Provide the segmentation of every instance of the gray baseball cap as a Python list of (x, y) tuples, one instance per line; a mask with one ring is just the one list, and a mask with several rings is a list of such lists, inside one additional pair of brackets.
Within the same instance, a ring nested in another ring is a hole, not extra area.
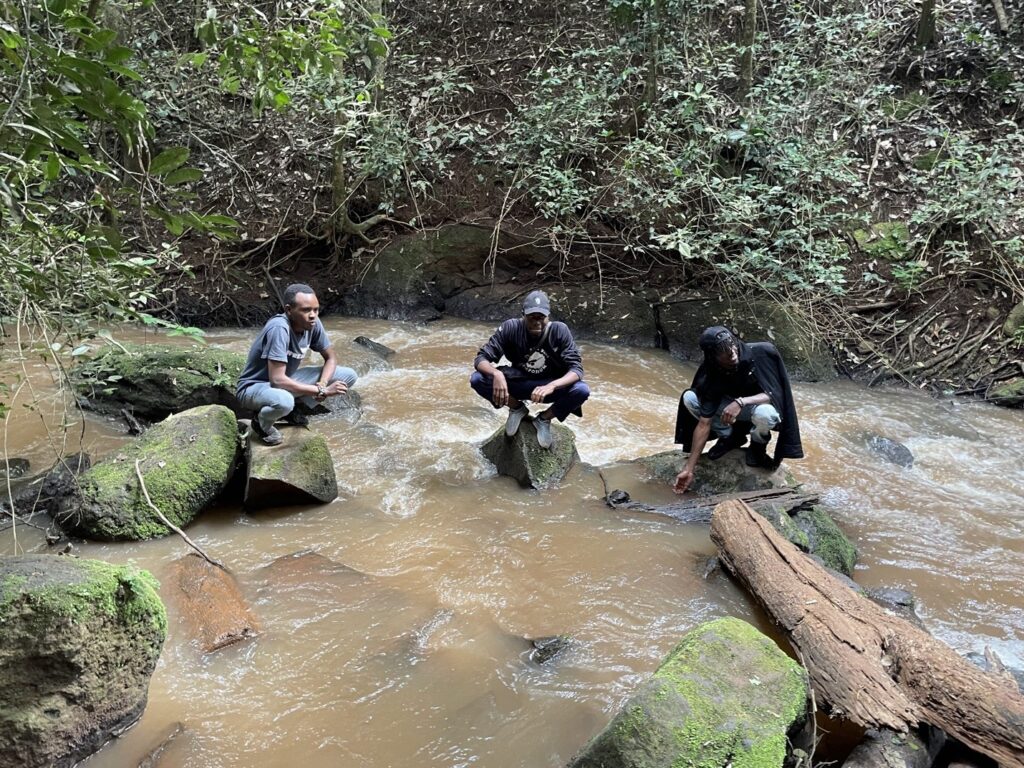
[(539, 313), (546, 316), (550, 315), (550, 303), (546, 294), (542, 291), (538, 290), (534, 290), (527, 295), (524, 301), (523, 310), (524, 315)]

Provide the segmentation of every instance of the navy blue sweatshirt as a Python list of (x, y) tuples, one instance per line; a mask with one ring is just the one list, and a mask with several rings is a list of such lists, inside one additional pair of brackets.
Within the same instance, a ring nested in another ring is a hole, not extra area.
[[(584, 374), (581, 356), (568, 327), (560, 321), (549, 321), (549, 330), (543, 344), (536, 348), (538, 338), (530, 338), (524, 318), (517, 318), (505, 321), (479, 351), (474, 362), (474, 368), (483, 360), (496, 364), (504, 355), (509, 361), (513, 369), (511, 375), (534, 379), (557, 379), (571, 371), (575, 372), (582, 381)], [(504, 373), (508, 376), (510, 372), (505, 369)]]

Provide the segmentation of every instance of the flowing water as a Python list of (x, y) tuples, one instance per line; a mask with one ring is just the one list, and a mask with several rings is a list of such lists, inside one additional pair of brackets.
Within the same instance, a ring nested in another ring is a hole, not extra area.
[[(90, 768), (134, 765), (174, 722), (187, 729), (169, 747), (161, 766), (558, 767), (604, 724), (685, 632), (703, 621), (728, 613), (770, 628), (750, 599), (721, 573), (703, 577), (704, 563), (715, 552), (706, 527), (610, 510), (595, 471), (577, 470), (555, 491), (527, 491), (495, 473), (476, 446), (504, 421), (467, 387), (473, 356), (493, 326), (457, 321), (418, 325), (344, 318), (325, 319), (341, 361), (359, 370), (364, 415), (357, 422), (338, 413), (313, 421), (332, 448), (341, 495), (335, 503), (246, 514), (235, 507), (209, 510), (187, 529), (190, 537), (229, 566), (262, 624), (259, 637), (209, 655), (199, 652), (168, 589), (169, 635), (150, 687), (148, 708), (139, 724), (84, 763)], [(991, 645), (1009, 665), (1024, 666), (1024, 414), (975, 403), (937, 401), (919, 393), (870, 391), (844, 382), (795, 385), (807, 459), (788, 463), (795, 476), (822, 496), (862, 553), (855, 579), (865, 586), (901, 586), (913, 592), (928, 629), (963, 654)], [(604, 466), (671, 448), (677, 397), (694, 370), (661, 352), (583, 343), (581, 347), (592, 395), (582, 420), (569, 418), (583, 462)], [(21, 391), (4, 433), (8, 453), (47, 467), (62, 418), (72, 421), (66, 448), (102, 455), (128, 439), (111, 423), (68, 416), (41, 360), (26, 357)], [(147, 568), (162, 579), (187, 548), (174, 536), (138, 544), (80, 544), (76, 554)], [(654, 504), (672, 499), (669, 489), (622, 465), (605, 473), (610, 483)], [(867, 431), (902, 441), (917, 457), (912, 470), (885, 463), (863, 448)], [(571, 634), (571, 648), (544, 667), (528, 663), (524, 638)], [(0, 553), (47, 551), (40, 530), (22, 525), (0, 537)], [(244, 353), (254, 331), (210, 332), (209, 343)], [(365, 334), (398, 351), (386, 364), (349, 341)], [(23, 407), (31, 386), (44, 404), (33, 411)], [(315, 550), (324, 560), (286, 558), (301, 550)], [(141, 331), (117, 334), (121, 341), (143, 341)]]

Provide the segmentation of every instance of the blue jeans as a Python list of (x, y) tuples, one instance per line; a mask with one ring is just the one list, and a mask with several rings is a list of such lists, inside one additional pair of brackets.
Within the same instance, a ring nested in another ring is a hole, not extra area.
[[(736, 421), (746, 421), (753, 424), (753, 428), (750, 434), (752, 442), (765, 444), (771, 439), (770, 431), (780, 423), (781, 418), (776, 408), (769, 404), (744, 406), (737, 417)], [(711, 425), (713, 433), (719, 438), (729, 438), (732, 433), (732, 426), (724, 424), (721, 419), (723, 410), (735, 400), (727, 397), (720, 401)], [(689, 412), (696, 418), (700, 420), (700, 401), (695, 392), (688, 390), (683, 395), (684, 404)]]
[[(590, 396), (589, 387), (581, 380), (568, 387), (557, 389), (543, 401), (552, 404), (552, 416), (563, 422), (568, 415), (579, 408)], [(536, 379), (508, 377), (506, 379), (510, 396), (524, 403), (530, 402), (531, 393), (536, 387), (548, 384), (553, 379)], [(479, 395), (493, 404), (493, 383), (491, 377), (476, 371), (471, 376), (470, 385)]]
[[(258, 382), (249, 385), (238, 397), (241, 407), (256, 412), (261, 427), (266, 431), (278, 420), (285, 417), (294, 409), (296, 399), (293, 394), (285, 390), (273, 387), (270, 383)], [(289, 378), (304, 384), (315, 384), (319, 379), (323, 366), (306, 366), (296, 370)], [(350, 388), (355, 385), (357, 374), (350, 368), (337, 366), (330, 381), (342, 381)], [(312, 409), (317, 404), (312, 396), (301, 396), (297, 399)]]

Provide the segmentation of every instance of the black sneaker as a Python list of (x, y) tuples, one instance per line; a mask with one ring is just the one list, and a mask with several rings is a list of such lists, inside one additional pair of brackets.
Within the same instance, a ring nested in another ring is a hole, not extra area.
[(290, 425), (301, 427), (308, 427), (310, 420), (308, 415), (301, 413), (296, 409), (293, 409), (285, 418), (285, 422)]
[(719, 459), (732, 450), (741, 447), (746, 441), (746, 434), (738, 436), (735, 433), (728, 438), (720, 438), (709, 450), (706, 455), (708, 459), (714, 461)]
[(767, 456), (767, 444), (751, 441), (751, 445), (747, 449), (745, 460), (746, 465), (750, 467), (757, 467), (770, 470), (775, 469), (776, 465), (775, 461)]

